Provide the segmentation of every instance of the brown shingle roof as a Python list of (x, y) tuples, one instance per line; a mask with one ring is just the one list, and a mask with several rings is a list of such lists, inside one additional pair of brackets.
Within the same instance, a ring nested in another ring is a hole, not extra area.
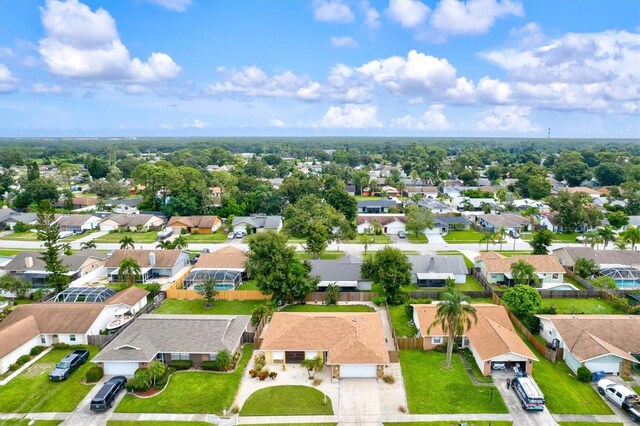
[(327, 364), (331, 365), (344, 364), (389, 364), (389, 357), (385, 342), (381, 319), (379, 313), (287, 313), (277, 312), (273, 316), (261, 346), (261, 350), (290, 351), (327, 351)]
[(212, 253), (205, 253), (201, 254), (193, 269), (221, 269), (230, 268), (234, 269), (243, 268), (247, 259), (245, 252), (232, 246), (228, 246)]
[(208, 216), (177, 216), (171, 217), (166, 226), (181, 226), (181, 225), (192, 228), (211, 228), (221, 221), (219, 217), (214, 215)]
[(555, 256), (549, 255), (515, 255), (509, 258), (494, 252), (482, 253), (476, 260), (480, 260), (484, 262), (486, 268), (489, 273), (511, 273), (511, 265), (519, 260), (523, 260), (527, 263), (533, 265), (536, 273), (564, 273), (565, 271), (563, 267)]
[(133, 258), (142, 267), (151, 267), (150, 260), (150, 253), (154, 253), (155, 257), (155, 263), (154, 267), (161, 268), (172, 268), (176, 263), (179, 257), (182, 252), (179, 250), (149, 250), (127, 249), (119, 249), (114, 251), (114, 252), (106, 262), (105, 266), (109, 268), (119, 267), (121, 261), (126, 258)]
[(37, 324), (33, 316), (28, 316), (30, 317), (23, 318), (7, 326), (0, 329), (0, 358), (5, 356), (29, 341), (30, 340), (40, 334)]
[(105, 305), (101, 303), (36, 303), (16, 307), (0, 324), (0, 331), (11, 325), (29, 317), (34, 318), (40, 333), (76, 333), (81, 334), (86, 333), (91, 326), (103, 310)]
[[(480, 358), (484, 361), (509, 353), (513, 353), (533, 360), (537, 360), (536, 356), (520, 338), (515, 331), (505, 308), (499, 305), (487, 304), (472, 304), (476, 310), (477, 322), (472, 324), (470, 329), (465, 333)], [(447, 336), (440, 326), (434, 327), (427, 333), (429, 327), (435, 320), (438, 307), (437, 303), (427, 305), (411, 305), (416, 309), (419, 323), (417, 325), (421, 336)]]
[(71, 202), (75, 205), (92, 206), (97, 204), (98, 202), (98, 197), (88, 196), (82, 196), (78, 197), (73, 197)]
[(77, 215), (56, 215), (57, 221), (56, 223), (62, 227), (73, 227), (78, 226), (78, 227), (83, 225), (92, 218), (99, 218), (96, 216), (88, 214), (79, 214)]
[(134, 305), (143, 298), (147, 296), (150, 292), (144, 289), (137, 287), (133, 286), (117, 293), (105, 302), (107, 305), (120, 304), (120, 303), (132, 306)]
[(563, 190), (572, 194), (575, 193), (583, 193), (591, 195), (596, 195), (601, 193), (594, 189), (587, 187), (570, 187)]

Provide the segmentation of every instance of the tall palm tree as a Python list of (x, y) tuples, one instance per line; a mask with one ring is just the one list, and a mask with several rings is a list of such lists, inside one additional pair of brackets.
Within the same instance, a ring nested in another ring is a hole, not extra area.
[(491, 213), (492, 205), (487, 202), (481, 202), (480, 205), (481, 210), (486, 214), (487, 214)]
[(446, 291), (442, 293), (442, 299), (437, 308), (435, 319), (429, 327), (427, 332), (429, 333), (433, 327), (441, 327), (443, 331), (448, 334), (446, 363), (447, 368), (451, 368), (452, 354), (455, 341), (471, 328), (473, 318), (473, 324), (477, 323), (477, 317), (475, 308), (468, 303), (470, 299), (466, 296), (458, 289), (454, 287), (448, 286)]
[(141, 268), (137, 261), (130, 257), (122, 259), (119, 265), (118, 276), (119, 281), (125, 281), (129, 286), (134, 285), (136, 281), (140, 280), (142, 276), (141, 272)]
[(537, 207), (531, 206), (528, 207), (522, 210), (521, 214), (524, 216), (529, 218), (531, 224), (530, 227), (529, 231), (533, 233), (535, 226), (535, 218), (540, 215), (540, 211)]
[(95, 239), (92, 239), (92, 240), (85, 242), (81, 243), (81, 248), (82, 250), (87, 249), (96, 249), (97, 246), (96, 245)]
[(481, 245), (486, 242), (486, 249), (488, 252), (489, 248), (489, 244), (495, 244), (494, 234), (487, 232), (489, 233), (484, 233), (483, 237), (479, 240), (479, 245)]
[(134, 249), (135, 245), (133, 244), (135, 243), (132, 237), (130, 236), (125, 236), (119, 241), (120, 243), (120, 249), (128, 249), (126, 248)]
[(598, 235), (602, 238), (604, 244), (604, 248), (605, 250), (609, 242), (614, 241), (616, 238), (615, 233), (612, 227), (608, 225), (607, 225), (597, 231)]
[(585, 244), (589, 244), (592, 249), (602, 242), (603, 241), (601, 236), (595, 231), (588, 231), (583, 234)]
[(535, 272), (535, 267), (532, 265), (521, 259), (511, 264), (511, 271), (513, 279), (516, 284), (520, 284), (529, 285), (530, 283), (539, 284), (539, 278)]
[(632, 245), (631, 246), (632, 250), (635, 250), (635, 246), (640, 243), (640, 227), (630, 226), (622, 233), (622, 237), (628, 242)]
[(615, 241), (614, 245), (616, 249), (621, 250), (626, 250), (627, 248), (627, 241), (623, 238), (619, 238), (619, 239)]
[(180, 234), (173, 242), (173, 247), (174, 249), (183, 250), (187, 248), (188, 246), (188, 241), (185, 236), (181, 235)]
[(157, 249), (169, 250), (173, 249), (173, 244), (168, 240), (160, 240), (156, 246)]
[(506, 228), (499, 228), (494, 235), (494, 239), (498, 240), (500, 245), (500, 250), (502, 251), (503, 244), (506, 237), (507, 237), (508, 233), (505, 229)]

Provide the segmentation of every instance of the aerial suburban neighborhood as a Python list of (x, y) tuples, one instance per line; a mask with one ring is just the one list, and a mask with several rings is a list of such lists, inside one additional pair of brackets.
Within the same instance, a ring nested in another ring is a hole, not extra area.
[(268, 1), (146, 0), (0, 0), (0, 426), (202, 426), (206, 425), (389, 426), (623, 426), (640, 424), (640, 5), (637, 0), (542, 1), (530, 0), (290, 0)]

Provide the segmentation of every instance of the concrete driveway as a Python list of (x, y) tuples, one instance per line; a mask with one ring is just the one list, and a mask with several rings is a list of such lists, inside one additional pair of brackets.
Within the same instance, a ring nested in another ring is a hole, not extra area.
[(381, 425), (380, 410), (380, 404), (378, 392), (378, 385), (376, 379), (340, 379), (339, 425)]
[(524, 410), (521, 406), (520, 401), (513, 388), (507, 389), (506, 386), (506, 377), (494, 377), (494, 381), (509, 411), (513, 418), (514, 425), (521, 426), (552, 426), (557, 424), (546, 407), (543, 412), (533, 412)]
[(107, 420), (111, 417), (114, 409), (124, 397), (127, 392), (123, 390), (119, 393), (117, 398), (114, 402), (113, 407), (103, 413), (96, 413), (90, 410), (90, 403), (93, 398), (98, 392), (106, 381), (114, 376), (104, 376), (91, 390), (61, 425), (68, 426), (78, 425), (89, 426), (103, 426), (107, 424)]

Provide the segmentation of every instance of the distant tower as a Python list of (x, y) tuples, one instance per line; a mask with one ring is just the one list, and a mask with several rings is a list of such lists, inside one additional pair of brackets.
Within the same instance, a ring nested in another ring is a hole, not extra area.
[(550, 137), (550, 133), (551, 129), (549, 127), (548, 129), (548, 140)]

